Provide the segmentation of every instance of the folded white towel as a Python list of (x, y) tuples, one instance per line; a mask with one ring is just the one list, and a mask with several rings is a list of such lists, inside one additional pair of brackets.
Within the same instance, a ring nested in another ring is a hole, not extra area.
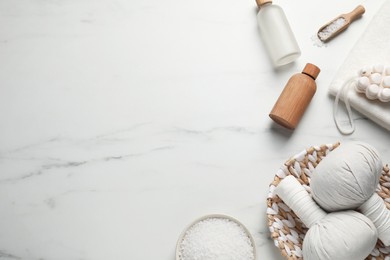
[[(390, 1), (385, 1), (385, 2), (369, 24), (364, 33), (355, 45), (339, 70), (335, 78), (329, 88), (329, 93), (334, 96), (336, 96), (338, 92), (346, 82), (348, 82), (352, 77), (356, 76), (360, 68), (380, 63), (390, 66)], [(351, 89), (346, 93), (350, 104), (354, 109), (388, 130), (390, 130), (390, 102), (384, 103), (378, 100), (369, 100), (364, 94), (358, 93), (353, 89)], [(343, 95), (341, 95), (339, 99), (343, 99)]]

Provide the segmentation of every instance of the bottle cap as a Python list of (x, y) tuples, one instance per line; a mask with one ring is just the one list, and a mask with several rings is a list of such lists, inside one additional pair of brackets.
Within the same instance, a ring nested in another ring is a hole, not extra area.
[(258, 6), (259, 7), (267, 3), (272, 3), (272, 0), (256, 0), (256, 2)]
[(314, 79), (316, 79), (320, 72), (320, 70), (316, 65), (309, 63), (307, 63), (302, 72), (302, 73), (306, 74), (310, 76)]

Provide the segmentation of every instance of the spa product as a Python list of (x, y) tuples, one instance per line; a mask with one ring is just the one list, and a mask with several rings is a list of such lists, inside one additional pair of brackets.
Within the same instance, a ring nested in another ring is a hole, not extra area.
[[(390, 26), (386, 26), (390, 24), (390, 1), (383, 1), (378, 11), (372, 10), (372, 20), (367, 24), (366, 28), (350, 51), (334, 78), (328, 87), (329, 94), (335, 97), (351, 76), (356, 75), (356, 71), (361, 67), (367, 64), (386, 63), (390, 62)], [(390, 122), (389, 103), (385, 103), (368, 100), (365, 96), (354, 91), (349, 91), (348, 94), (340, 95), (341, 100), (347, 99), (351, 107), (359, 113), (359, 118), (362, 118), (361, 115), (387, 130), (390, 131)], [(385, 69), (387, 75), (390, 75), (390, 66)], [(348, 132), (352, 134), (353, 130)]]
[[(390, 102), (390, 67), (386, 67), (382, 64), (377, 64), (372, 66), (366, 66), (358, 71), (358, 76), (354, 76), (347, 78), (339, 89), (335, 93), (335, 98), (333, 112), (334, 121), (339, 131), (343, 134), (351, 134), (354, 132), (355, 128), (354, 122), (352, 118), (352, 113), (349, 98), (354, 96), (354, 105), (358, 104), (357, 110), (360, 112), (368, 111), (374, 109), (365, 115), (370, 118), (377, 117), (374, 121), (385, 122), (387, 121), (386, 112), (380, 114), (380, 116), (376, 115), (377, 111), (373, 111), (381, 108), (378, 104), (368, 103), (363, 100), (356, 101), (356, 97), (359, 99), (360, 94), (356, 95), (350, 93), (351, 86), (354, 86), (356, 92), (363, 94), (369, 100), (378, 100), (382, 102)], [(341, 98), (344, 102), (347, 110), (350, 127), (348, 128), (342, 127), (339, 123), (337, 115), (339, 102)]]
[(320, 28), (317, 34), (318, 37), (321, 41), (326, 42), (332, 39), (346, 29), (347, 29), (350, 24), (355, 20), (364, 14), (365, 10), (364, 6), (358, 5), (354, 10), (349, 13), (340, 15), (331, 21)]
[(358, 73), (358, 77), (355, 84), (355, 89), (357, 92), (365, 94), (366, 97), (371, 100), (375, 100), (377, 99), (382, 102), (390, 102), (390, 68), (386, 67), (382, 64), (375, 64), (375, 65), (362, 68)]
[(378, 185), (382, 170), (383, 165), (379, 155), (375, 148), (363, 142), (351, 142), (342, 144), (330, 154), (323, 159), (314, 170), (312, 175), (310, 184), (312, 191), (313, 199), (324, 209), (329, 212), (353, 209), (358, 209), (374, 223), (378, 231), (378, 237), (386, 246), (390, 246), (390, 212), (386, 207), (383, 200), (375, 192)]
[(235, 260), (255, 260), (255, 251), (253, 239), (247, 229), (238, 221), (230, 217), (222, 215), (210, 215), (197, 220), (184, 231), (180, 237), (177, 246), (176, 260), (195, 260), (199, 259), (206, 260), (226, 259)]
[(276, 67), (284, 65), (294, 61), (300, 56), (301, 52), (284, 12), (280, 6), (272, 4), (272, 0), (256, 0), (259, 10), (257, 18), (259, 29), (261, 36), (270, 58), (274, 66)]
[(281, 94), (275, 104), (272, 110), (269, 115), (275, 122), (289, 129), (295, 129), (302, 116), (310, 102), (316, 91), (316, 84), (315, 80), (321, 70), (316, 66), (308, 62), (302, 72), (294, 75), (290, 78)]
[(377, 241), (377, 232), (372, 222), (362, 214), (355, 211), (343, 211), (331, 213), (319, 223), (311, 227), (306, 234), (306, 237), (303, 243), (303, 251), (304, 259), (315, 260), (323, 260), (327, 259), (332, 260), (363, 260), (369, 255), (374, 248)]
[(304, 238), (302, 251), (303, 255), (303, 259), (316, 260), (362, 260), (366, 258), (374, 248), (377, 241), (377, 231), (370, 219), (355, 211), (343, 211), (326, 214), (312, 199), (309, 194), (294, 176), (289, 175), (282, 180), (275, 189), (275, 193), (288, 205), (309, 229)]

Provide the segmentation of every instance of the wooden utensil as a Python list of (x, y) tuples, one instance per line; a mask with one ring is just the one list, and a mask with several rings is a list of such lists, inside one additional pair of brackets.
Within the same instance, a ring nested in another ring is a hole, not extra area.
[(362, 16), (365, 12), (365, 8), (361, 5), (359, 5), (352, 11), (348, 13), (340, 15), (331, 21), (320, 28), (317, 34), (318, 37), (321, 41), (326, 42), (332, 39), (346, 29), (347, 29), (350, 24), (358, 18)]

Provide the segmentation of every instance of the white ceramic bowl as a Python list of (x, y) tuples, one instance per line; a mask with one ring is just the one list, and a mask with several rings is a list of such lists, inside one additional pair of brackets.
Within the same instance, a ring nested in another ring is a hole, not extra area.
[(253, 250), (253, 259), (257, 259), (256, 256), (256, 248), (254, 240), (251, 234), (247, 228), (240, 222), (236, 219), (232, 217), (226, 215), (220, 214), (209, 214), (211, 215), (206, 215), (197, 219), (191, 223), (183, 230), (178, 239), (176, 246), (176, 260), (182, 260), (181, 255), (180, 249), (180, 245), (183, 240), (185, 236), (187, 231), (193, 226), (201, 221), (212, 218), (217, 218), (226, 219), (231, 221), (239, 225), (243, 230), (249, 238), (251, 242)]

